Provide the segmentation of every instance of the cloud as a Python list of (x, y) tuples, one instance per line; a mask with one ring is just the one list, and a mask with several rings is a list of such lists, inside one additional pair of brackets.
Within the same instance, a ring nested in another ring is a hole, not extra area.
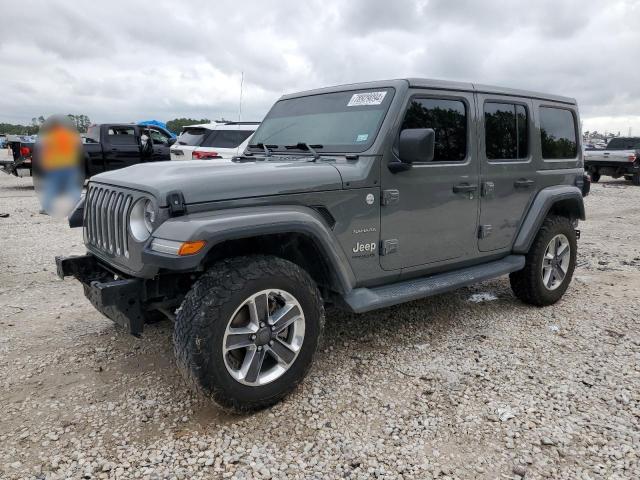
[(329, 85), (377, 79), (419, 76), (492, 84), (550, 92), (575, 97), (579, 103), (585, 127), (626, 131), (626, 123), (640, 133), (640, 73), (634, 64), (640, 42), (640, 1), (614, 0), (607, 2), (567, 0), (512, 1), (382, 0), (238, 1), (216, 0), (134, 2), (117, 0), (97, 2), (10, 0), (4, 2), (0, 43), (0, 121), (28, 122), (31, 117), (59, 112), (86, 113), (93, 121), (130, 121), (142, 118), (170, 119), (179, 116), (219, 118), (237, 117), (241, 71), (244, 72), (243, 110), (245, 118), (260, 119), (281, 94)]

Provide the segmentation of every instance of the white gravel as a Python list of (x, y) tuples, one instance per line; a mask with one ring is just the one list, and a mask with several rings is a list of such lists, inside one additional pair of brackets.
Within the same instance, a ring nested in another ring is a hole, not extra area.
[(173, 367), (170, 324), (149, 325), (142, 339), (131, 337), (92, 309), (78, 282), (57, 280), (53, 256), (83, 252), (81, 230), (70, 230), (65, 223), (39, 214), (30, 179), (17, 179), (0, 173), (0, 212), (11, 214), (0, 221), (0, 479), (35, 478), (155, 478), (442, 479), (640, 479), (640, 247), (640, 189), (618, 180), (595, 185), (586, 205), (590, 221), (583, 224), (577, 275), (565, 298), (558, 305), (540, 310), (520, 304), (512, 295), (506, 278), (434, 298), (359, 316), (329, 311), (324, 347), (310, 376), (293, 395), (272, 409), (248, 416), (230, 416), (189, 392)]

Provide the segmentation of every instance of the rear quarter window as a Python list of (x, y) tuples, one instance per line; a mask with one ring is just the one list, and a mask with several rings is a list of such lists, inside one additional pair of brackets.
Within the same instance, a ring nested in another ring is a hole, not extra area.
[(543, 159), (574, 159), (577, 155), (577, 145), (575, 117), (571, 111), (566, 109), (550, 107), (540, 107), (540, 129), (542, 154)]
[(201, 146), (204, 140), (211, 131), (211, 130), (204, 128), (185, 128), (182, 133), (178, 137), (176, 142), (178, 145), (195, 146)]
[(235, 148), (237, 147), (255, 132), (251, 130), (216, 130), (212, 132), (200, 146), (204, 147), (221, 148)]

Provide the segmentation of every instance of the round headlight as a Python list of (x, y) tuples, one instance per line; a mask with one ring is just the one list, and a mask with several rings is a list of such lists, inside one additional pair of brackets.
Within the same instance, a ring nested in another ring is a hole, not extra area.
[(139, 242), (145, 241), (150, 237), (156, 217), (156, 213), (153, 203), (147, 199), (140, 199), (134, 204), (129, 217), (129, 229), (132, 236)]

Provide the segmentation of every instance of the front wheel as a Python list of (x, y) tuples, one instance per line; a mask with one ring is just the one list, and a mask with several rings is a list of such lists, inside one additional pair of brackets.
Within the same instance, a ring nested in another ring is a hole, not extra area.
[(197, 281), (187, 295), (177, 314), (174, 335), (174, 347), (178, 366), (184, 377), (193, 385), (223, 407), (238, 412), (256, 410), (273, 405), (294, 389), (307, 374), (318, 346), (324, 322), (324, 307), (318, 288), (308, 274), (298, 266), (281, 258), (269, 256), (250, 256), (225, 260), (215, 265)]
[(521, 300), (526, 303), (538, 306), (546, 306), (556, 303), (566, 291), (571, 281), (575, 267), (577, 252), (577, 245), (576, 232), (569, 218), (556, 216), (549, 216), (543, 223), (527, 255), (524, 269), (510, 274), (510, 284), (515, 295)]

